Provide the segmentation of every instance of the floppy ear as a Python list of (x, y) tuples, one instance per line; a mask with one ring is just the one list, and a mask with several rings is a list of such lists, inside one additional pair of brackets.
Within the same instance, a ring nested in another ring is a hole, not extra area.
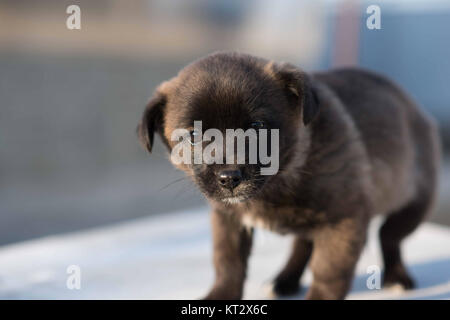
[(154, 95), (150, 100), (147, 105), (143, 114), (142, 119), (140, 123), (137, 128), (137, 133), (140, 141), (143, 146), (151, 153), (154, 137), (154, 133), (162, 128), (163, 116), (163, 109), (166, 103), (166, 97), (162, 92), (156, 91)]
[(284, 86), (287, 95), (290, 102), (302, 109), (303, 124), (308, 125), (315, 117), (319, 111), (319, 101), (315, 90), (311, 84), (309, 76), (293, 65), (288, 63), (279, 64), (269, 63), (266, 67), (266, 71), (270, 72), (270, 74)]
[(303, 88), (303, 121), (305, 126), (312, 122), (319, 112), (320, 110), (320, 106), (318, 97), (317, 93), (315, 89), (311, 84), (311, 82), (308, 76), (304, 77)]

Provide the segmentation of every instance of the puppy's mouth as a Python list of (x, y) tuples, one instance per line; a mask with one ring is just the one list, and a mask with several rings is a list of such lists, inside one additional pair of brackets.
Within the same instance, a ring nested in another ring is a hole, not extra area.
[(245, 202), (250, 200), (256, 197), (261, 191), (265, 182), (261, 180), (255, 183), (245, 184), (232, 191), (224, 190), (220, 189), (218, 194), (216, 194), (216, 200), (220, 200), (222, 202), (230, 204), (236, 204)]
[(247, 185), (232, 191), (228, 190), (218, 187), (213, 189), (207, 190), (202, 190), (205, 196), (209, 199), (227, 204), (236, 204), (243, 203), (252, 199), (258, 195), (261, 189), (259, 186), (251, 185)]
[(232, 197), (226, 197), (221, 199), (221, 201), (230, 204), (237, 204), (243, 202), (244, 202), (249, 199), (248, 197), (240, 196), (234, 196)]

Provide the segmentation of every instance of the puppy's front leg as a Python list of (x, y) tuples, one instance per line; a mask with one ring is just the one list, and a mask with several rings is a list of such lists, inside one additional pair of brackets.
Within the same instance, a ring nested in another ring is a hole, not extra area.
[(305, 299), (344, 299), (351, 286), (354, 275), (354, 270), (359, 257), (365, 242), (367, 224), (359, 221), (351, 220), (344, 220), (336, 225), (325, 227), (314, 235), (313, 246), (313, 251), (310, 265), (313, 275), (313, 281)]
[(237, 216), (229, 212), (225, 212), (221, 210), (215, 210), (212, 214), (212, 225), (213, 239), (214, 261), (215, 272), (216, 278), (213, 287), (205, 299), (242, 299), (243, 287), (246, 274), (247, 260), (250, 253), (252, 241), (252, 231), (242, 226)]

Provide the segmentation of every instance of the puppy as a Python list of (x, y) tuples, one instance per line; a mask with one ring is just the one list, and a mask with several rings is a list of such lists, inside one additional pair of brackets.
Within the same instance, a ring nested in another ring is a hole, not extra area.
[(183, 127), (192, 133), (193, 122), (202, 120), (202, 128), (233, 129), (264, 128), (279, 131), (279, 169), (274, 175), (261, 175), (262, 164), (175, 164), (191, 177), (211, 204), (215, 274), (216, 280), (206, 299), (238, 299), (242, 297), (248, 257), (251, 251), (253, 227), (263, 227), (282, 234), (294, 234), (291, 256), (274, 280), (273, 290), (278, 296), (296, 293), (300, 289), (299, 281), (308, 262), (313, 275), (313, 281), (306, 295), (307, 299), (343, 299), (350, 289), (356, 264), (365, 243), (369, 221), (376, 214), (386, 215), (385, 221), (379, 232), (384, 263), (384, 285), (400, 284), (406, 289), (414, 288), (414, 283), (401, 259), (400, 242), (417, 227), (431, 209), (436, 192), (440, 152), (440, 144), (436, 126), (401, 89), (384, 77), (358, 69), (344, 69), (321, 73), (307, 74), (291, 64), (278, 63), (240, 53), (216, 53), (189, 64), (175, 77), (159, 86), (148, 104), (138, 127), (138, 134), (143, 145), (151, 152), (155, 131), (170, 151), (178, 142), (171, 139), (173, 131)]

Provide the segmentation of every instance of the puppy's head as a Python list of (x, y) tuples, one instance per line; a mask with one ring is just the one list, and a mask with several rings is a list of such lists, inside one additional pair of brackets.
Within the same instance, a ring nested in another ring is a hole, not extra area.
[[(268, 151), (273, 150), (270, 133), (278, 129), (279, 171), (274, 174), (281, 174), (299, 158), (295, 155), (299, 150), (299, 138), (318, 112), (318, 105), (306, 74), (290, 64), (279, 64), (247, 55), (234, 53), (217, 53), (199, 60), (187, 66), (174, 78), (161, 84), (157, 89), (146, 108), (138, 128), (138, 134), (142, 144), (151, 152), (155, 132), (159, 133), (164, 143), (172, 153), (180, 145), (180, 140), (173, 141), (173, 134), (183, 128), (187, 136), (185, 141), (181, 143), (191, 154), (187, 158), (191, 159), (190, 163), (183, 162), (174, 164), (191, 176), (205, 196), (211, 200), (231, 203), (243, 201), (257, 197), (266, 184), (272, 179), (274, 175), (262, 175), (261, 171), (268, 163), (262, 164), (259, 157), (256, 162), (243, 164), (229, 163), (224, 158), (229, 155), (226, 139), (223, 139), (224, 161), (220, 163), (195, 162), (194, 148), (199, 145), (205, 147), (215, 139), (208, 141), (195, 141), (196, 137), (200, 136), (211, 128), (225, 135), (227, 129), (241, 129), (245, 131), (252, 128), (257, 132), (266, 128), (269, 136), (266, 141)], [(201, 121), (201, 133), (194, 125), (194, 121)], [(256, 140), (261, 139), (258, 133)]]

